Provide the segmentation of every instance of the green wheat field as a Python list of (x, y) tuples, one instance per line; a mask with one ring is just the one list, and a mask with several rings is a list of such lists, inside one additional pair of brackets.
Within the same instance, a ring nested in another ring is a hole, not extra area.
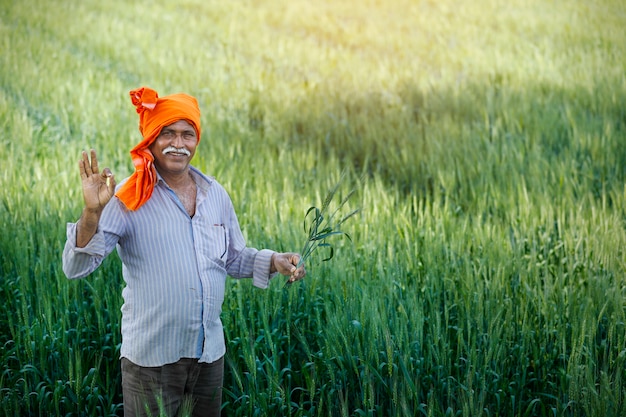
[(255, 289), (250, 280), (229, 280), (222, 316), (227, 342), (223, 405), (224, 416), (626, 416), (626, 4), (621, 0), (291, 0), (0, 0), (0, 342), (0, 416), (122, 416), (119, 358), (122, 275), (115, 251), (98, 270), (84, 280), (68, 281), (60, 268), (66, 223), (78, 219), (83, 203), (77, 164), (82, 149), (96, 148), (102, 166), (109, 166), (119, 181), (131, 173), (130, 149), (139, 142), (138, 119), (127, 92), (146, 85), (164, 95), (184, 91), (199, 98), (204, 133), (193, 164), (219, 180), (229, 190), (249, 246), (299, 252), (306, 239), (303, 218), (338, 183), (337, 202), (354, 190), (344, 209), (361, 211), (341, 227), (353, 239), (335, 239), (332, 261), (322, 247), (308, 260), (306, 280), (286, 287), (278, 276), (267, 290)]

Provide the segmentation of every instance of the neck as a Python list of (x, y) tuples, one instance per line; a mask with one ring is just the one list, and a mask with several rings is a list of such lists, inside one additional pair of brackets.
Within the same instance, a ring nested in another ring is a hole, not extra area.
[(193, 178), (191, 177), (191, 173), (189, 167), (182, 172), (177, 173), (167, 172), (159, 172), (162, 178), (167, 184), (170, 188), (174, 188), (174, 189), (187, 186), (193, 182)]

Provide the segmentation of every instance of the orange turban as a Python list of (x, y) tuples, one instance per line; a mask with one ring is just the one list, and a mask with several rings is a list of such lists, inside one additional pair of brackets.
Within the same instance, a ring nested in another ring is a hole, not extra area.
[(139, 129), (143, 136), (143, 140), (130, 151), (135, 171), (130, 177), (117, 191), (116, 195), (125, 205), (130, 210), (136, 210), (150, 198), (156, 182), (156, 170), (154, 166), (154, 157), (148, 148), (156, 139), (163, 128), (180, 120), (188, 120), (195, 129), (199, 141), (201, 136), (200, 119), (200, 111), (197, 100), (192, 96), (182, 93), (159, 97), (157, 92), (147, 87), (143, 87), (130, 91), (130, 98), (140, 118)]

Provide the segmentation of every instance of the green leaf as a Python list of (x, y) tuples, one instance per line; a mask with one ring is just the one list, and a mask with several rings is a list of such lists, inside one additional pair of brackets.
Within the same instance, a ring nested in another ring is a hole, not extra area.
[(313, 240), (323, 240), (331, 236), (338, 235), (342, 235), (346, 233), (339, 231), (329, 231), (329, 232), (315, 236)]
[(322, 260), (323, 261), (328, 261), (333, 258), (334, 254), (334, 250), (332, 246), (330, 248), (330, 253), (328, 257)]

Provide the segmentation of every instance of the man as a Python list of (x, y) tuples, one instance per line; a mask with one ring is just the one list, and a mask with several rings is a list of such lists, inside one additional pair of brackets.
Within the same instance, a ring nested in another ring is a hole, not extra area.
[(254, 286), (266, 288), (273, 273), (286, 274), (291, 282), (304, 278), (305, 268), (297, 266), (301, 256), (294, 253), (280, 253), (246, 247), (231, 201), (227, 193), (215, 179), (206, 176), (190, 164), (201, 136), (199, 105), (195, 98), (184, 93), (161, 97), (152, 89), (145, 87), (129, 92), (140, 118), (139, 127), (144, 139), (130, 151), (136, 171), (116, 189), (115, 177), (107, 167), (100, 171), (95, 151), (83, 152), (79, 165), (85, 206), (79, 221), (67, 224), (67, 240), (63, 254), (63, 269), (68, 278), (82, 278), (93, 272), (116, 247), (122, 263), (125, 286), (123, 291), (121, 365), (125, 416), (158, 415), (163, 408), (167, 415), (175, 415), (184, 399), (191, 397), (194, 404), (194, 415), (215, 416), (220, 415), (225, 347), (224, 336), (220, 316), (227, 275), (237, 278), (252, 277)]

